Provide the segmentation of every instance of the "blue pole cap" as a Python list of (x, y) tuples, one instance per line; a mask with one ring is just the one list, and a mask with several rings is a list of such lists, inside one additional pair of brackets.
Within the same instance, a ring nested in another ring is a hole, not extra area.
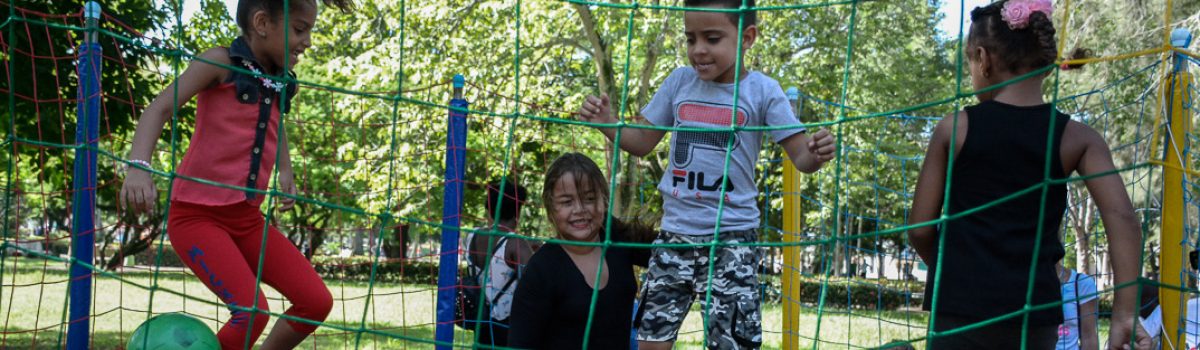
[(460, 88), (464, 87), (465, 83), (465, 78), (460, 74), (456, 74), (453, 78), (453, 87), (456, 88)]
[(1172, 45), (1179, 48), (1187, 48), (1190, 44), (1193, 37), (1191, 32), (1185, 28), (1177, 28), (1172, 31), (1170, 39)]
[(84, 17), (88, 19), (100, 19), (101, 9), (100, 4), (94, 1), (89, 1), (85, 4), (84, 11)]
[(793, 86), (794, 87), (790, 87), (786, 90), (786, 94), (789, 100), (798, 100), (800, 95), (798, 88)]

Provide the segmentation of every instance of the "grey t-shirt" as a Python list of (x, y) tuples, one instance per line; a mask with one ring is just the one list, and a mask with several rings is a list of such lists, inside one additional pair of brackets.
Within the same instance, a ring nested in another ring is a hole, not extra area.
[[(756, 205), (755, 167), (762, 142), (761, 131), (743, 131), (735, 133), (719, 132), (675, 131), (671, 138), (670, 161), (658, 186), (664, 202), (663, 230), (689, 235), (712, 235), (716, 226), (718, 202), (727, 149), (732, 136), (732, 154), (729, 158), (728, 181), (720, 231), (753, 229), (759, 226), (759, 211)], [(730, 128), (734, 96), (734, 85), (701, 80), (692, 67), (681, 67), (673, 71), (665, 80), (648, 105), (640, 113), (654, 125), (681, 128), (709, 128), (726, 129)], [(750, 72), (741, 80), (737, 105), (738, 111), (737, 124), (741, 126), (796, 126), (792, 128), (770, 131), (773, 141), (778, 142), (804, 130), (778, 82), (758, 72)]]

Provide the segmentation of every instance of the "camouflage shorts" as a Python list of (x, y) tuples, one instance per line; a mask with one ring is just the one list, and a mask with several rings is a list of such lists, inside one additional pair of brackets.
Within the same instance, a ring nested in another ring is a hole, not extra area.
[[(654, 248), (643, 287), (638, 340), (645, 341), (674, 341), (693, 301), (698, 297), (703, 310), (707, 312), (707, 346), (711, 349), (757, 349), (761, 343), (761, 320), (758, 290), (757, 270), (760, 257), (759, 248), (751, 246), (719, 246), (716, 251), (711, 288), (711, 307), (705, 303), (705, 293), (709, 287), (708, 264), (710, 249), (706, 247), (682, 248)], [(662, 231), (655, 244), (696, 244), (710, 242), (713, 236), (691, 236)], [(757, 230), (721, 232), (719, 239), (726, 243), (751, 243), (757, 241)]]

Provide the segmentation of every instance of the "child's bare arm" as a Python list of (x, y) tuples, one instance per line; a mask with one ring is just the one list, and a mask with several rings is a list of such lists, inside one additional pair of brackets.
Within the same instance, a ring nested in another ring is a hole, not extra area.
[[(1142, 235), (1131, 202), (1120, 174), (1116, 172), (1084, 180), (1089, 193), (1099, 209), (1110, 246), (1111, 263), (1114, 274), (1114, 283), (1118, 285), (1132, 281), (1138, 277), (1141, 265)], [(1115, 168), (1109, 147), (1097, 132), (1081, 124), (1071, 123), (1067, 132), (1082, 140), (1085, 145), (1077, 170), (1081, 176), (1088, 176), (1112, 172)], [(1128, 342), (1131, 334), (1138, 328), (1134, 324), (1138, 302), (1136, 286), (1129, 286), (1117, 290), (1113, 307), (1113, 323), (1109, 341), (1110, 346), (1119, 346)], [(1138, 332), (1139, 344), (1144, 333)]]
[[(217, 83), (225, 73), (223, 68), (198, 60), (192, 62), (176, 81), (167, 87), (146, 107), (137, 124), (129, 156), (131, 160), (150, 161), (164, 126), (171, 116), (172, 110), (177, 109), (189, 101), (201, 91)], [(149, 212), (154, 210), (157, 196), (153, 181), (148, 172), (130, 167), (118, 198), (122, 207), (132, 209), (136, 212)], [(206, 61), (229, 64), (228, 51), (224, 48), (212, 48), (198, 56)]]
[[(192, 62), (180, 76), (177, 80), (160, 92), (156, 97), (144, 110), (137, 125), (132, 147), (129, 155), (131, 159), (149, 160), (166, 122), (170, 117), (173, 109), (178, 109), (188, 102), (201, 91), (217, 83), (224, 72), (223, 68), (198, 60)], [(204, 60), (226, 64), (229, 64), (227, 48), (212, 48), (198, 56)]]
[[(599, 127), (598, 129), (611, 141), (615, 141), (618, 130), (620, 130), (620, 148), (636, 156), (641, 157), (651, 153), (667, 132), (662, 130), (635, 128), (627, 128)], [(582, 120), (594, 123), (617, 123), (618, 119), (612, 113), (610, 101), (606, 95), (600, 96), (588, 96), (579, 112)]]
[[(290, 146), (285, 128), (281, 128), (279, 136), (280, 148), (281, 152), (279, 161), (278, 188), (289, 195), (296, 195), (298, 192), (298, 187), (295, 182), (295, 177), (290, 156)], [(295, 203), (295, 199), (287, 196), (280, 196), (278, 199), (280, 204), (279, 209), (285, 211), (291, 210)]]
[(1099, 312), (1098, 309), (1099, 299), (1094, 299), (1087, 302), (1080, 304), (1077, 313), (1079, 321), (1079, 326), (1080, 350), (1099, 350), (1097, 325)]
[[(954, 118), (948, 117), (940, 121), (935, 127), (917, 182), (909, 218), (909, 225), (918, 224), (938, 219), (942, 211), (944, 192), (946, 169), (949, 159), (949, 146), (954, 122)], [(923, 261), (928, 262), (933, 262), (937, 242), (936, 225), (928, 225), (909, 230), (908, 235), (911, 244)], [(959, 112), (957, 116), (965, 116), (965, 113)]]
[(529, 242), (524, 239), (513, 237), (509, 239), (509, 240), (506, 246), (505, 259), (509, 266), (515, 269), (522, 270), (532, 256), (534, 252)]
[(828, 161), (833, 159), (835, 150), (834, 137), (825, 129), (820, 129), (810, 137), (804, 133), (797, 133), (781, 141), (780, 144), (788, 155), (790, 160), (797, 170), (807, 173), (812, 173), (817, 171)]

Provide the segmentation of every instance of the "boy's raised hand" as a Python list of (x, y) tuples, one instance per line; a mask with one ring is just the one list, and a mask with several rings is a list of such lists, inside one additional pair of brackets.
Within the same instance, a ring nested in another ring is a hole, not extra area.
[(648, 155), (662, 139), (667, 131), (663, 130), (638, 128), (631, 128), (614, 125), (620, 122), (619, 116), (614, 115), (609, 97), (603, 94), (599, 96), (587, 96), (579, 111), (579, 119), (585, 122), (599, 124), (609, 124), (607, 125), (592, 125), (596, 130), (601, 132), (610, 142), (619, 142), (620, 149), (628, 152), (632, 155), (640, 157)]
[(835, 149), (834, 138), (827, 129), (822, 128), (811, 136), (811, 139), (807, 145), (809, 152), (813, 154), (818, 162), (823, 163), (833, 159)]
[(588, 96), (585, 100), (579, 111), (580, 119), (587, 122), (596, 123), (615, 123), (619, 121), (613, 115), (610, 101), (608, 95), (602, 95), (598, 96)]

